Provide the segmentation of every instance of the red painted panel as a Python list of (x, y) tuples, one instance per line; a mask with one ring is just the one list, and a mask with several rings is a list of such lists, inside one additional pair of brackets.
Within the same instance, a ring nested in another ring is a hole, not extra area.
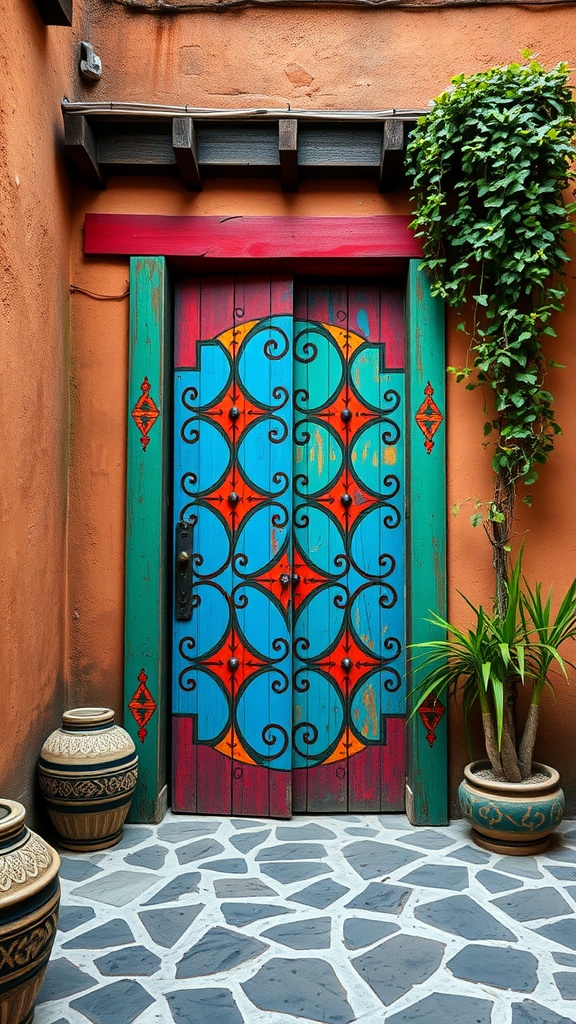
[[(338, 813), (347, 811), (347, 761), (318, 765), (307, 770), (307, 798), (306, 813)], [(302, 771), (306, 769), (298, 769)]]
[(404, 807), (406, 774), (405, 770), (406, 760), (406, 719), (399, 717), (389, 717), (386, 721), (386, 744), (382, 749), (382, 791), (386, 801), (386, 809), (392, 811), (403, 811)]
[(84, 229), (84, 250), (85, 254), (132, 255), (161, 255), (177, 257), (200, 257), (208, 262), (213, 259), (315, 259), (330, 258), (363, 259), (371, 258), (418, 257), (422, 255), (421, 243), (409, 229), (410, 217), (397, 215), (369, 217), (211, 217), (102, 214), (86, 214)]
[(197, 772), (195, 752), (199, 748), (193, 747), (194, 721), (194, 716), (180, 716), (172, 718), (172, 757), (175, 764), (189, 765), (189, 773), (179, 772), (173, 773), (172, 790), (172, 809), (177, 812), (188, 813), (196, 813), (196, 780)]
[(195, 748), (197, 763), (197, 814), (211, 814), (216, 813), (224, 815), (232, 814), (232, 782), (231, 778), (232, 762), (230, 758), (209, 746), (205, 745), (199, 745)]
[(384, 806), (389, 810), (386, 795), (381, 792), (381, 779), (382, 747), (373, 745), (365, 748), (348, 759), (349, 787), (349, 796), (348, 809), (352, 812), (356, 811), (367, 813), (381, 810)]

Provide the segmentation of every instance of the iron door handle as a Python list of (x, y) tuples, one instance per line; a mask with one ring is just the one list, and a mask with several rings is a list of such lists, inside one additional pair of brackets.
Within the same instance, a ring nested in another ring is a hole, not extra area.
[(189, 621), (192, 617), (192, 536), (193, 530), (191, 522), (181, 521), (176, 524), (175, 557), (175, 617), (177, 621)]

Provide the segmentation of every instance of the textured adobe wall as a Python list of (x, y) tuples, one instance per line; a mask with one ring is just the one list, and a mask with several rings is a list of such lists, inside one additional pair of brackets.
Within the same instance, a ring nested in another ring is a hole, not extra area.
[[(505, 7), (412, 12), (353, 9), (249, 10), (234, 13), (167, 16), (128, 13), (108, 0), (94, 0), (89, 35), (104, 63), (104, 79), (89, 93), (92, 99), (173, 103), (212, 107), (280, 107), (373, 109), (423, 107), (454, 75), (517, 59), (523, 46), (532, 46), (547, 65), (574, 55), (566, 43), (565, 12)], [(73, 299), (73, 441), (70, 522), (71, 674), (75, 699), (83, 702), (91, 691), (113, 706), (121, 705), (122, 669), (126, 342), (127, 299), (100, 301), (77, 293)], [(127, 260), (83, 259), (80, 232), (85, 211), (179, 214), (269, 214), (360, 215), (407, 212), (406, 194), (383, 198), (368, 183), (355, 187), (316, 184), (302, 188), (295, 196), (283, 196), (275, 183), (210, 183), (200, 195), (189, 194), (174, 181), (114, 179), (103, 194), (77, 188), (72, 248), (72, 282), (95, 292), (120, 295), (127, 284)], [(518, 539), (527, 531), (526, 569), (531, 579), (553, 580), (558, 593), (576, 571), (574, 455), (574, 416), (571, 388), (575, 366), (571, 341), (576, 310), (573, 293), (566, 314), (558, 320), (559, 338), (550, 354), (569, 369), (551, 372), (550, 382), (566, 432), (535, 490), (534, 508), (520, 513)], [(482, 395), (469, 393), (448, 379), (448, 507), (490, 495), (489, 459), (482, 447)], [(449, 515), (448, 562), (451, 613), (465, 623), (465, 611), (456, 589), (489, 604), (493, 584), (488, 543), (480, 530), (471, 529), (467, 503), (455, 518)], [(547, 701), (537, 755), (559, 767), (571, 800), (572, 814), (576, 809), (576, 772), (572, 755), (576, 700), (576, 677), (571, 688), (558, 684), (558, 706)], [(461, 710), (452, 708), (451, 785), (454, 790), (467, 757), (459, 724)], [(448, 364), (458, 364), (465, 356), (450, 316)]]
[(0, 248), (2, 272), (2, 355), (0, 360), (2, 483), (0, 494), (0, 591), (3, 599), (0, 620), (0, 658), (2, 737), (0, 748), (0, 794), (24, 802), (33, 816), (36, 760), (45, 736), (58, 724), (66, 699), (66, 566), (69, 409), (68, 388), (69, 331), (68, 326), (69, 198), (66, 174), (55, 146), (62, 130), (58, 103), (71, 86), (70, 29), (44, 26), (31, 0), (18, 3), (0, 0), (0, 52), (3, 56), (0, 119)]

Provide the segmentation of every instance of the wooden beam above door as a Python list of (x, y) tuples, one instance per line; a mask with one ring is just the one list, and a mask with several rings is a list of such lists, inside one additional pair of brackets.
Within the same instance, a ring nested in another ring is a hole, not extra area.
[[(314, 178), (355, 178), (372, 179), (382, 193), (392, 191), (404, 184), (404, 156), (409, 133), (422, 111), (353, 112), (297, 111), (217, 111), (146, 107), (127, 104), (83, 104), (66, 102), (63, 106), (66, 151), (77, 175), (91, 187), (104, 188), (109, 175), (142, 173), (179, 176), (188, 189), (201, 190), (206, 179), (223, 176), (276, 178), (284, 191), (295, 191), (301, 182)], [(86, 138), (86, 153), (82, 152), (81, 138)]]

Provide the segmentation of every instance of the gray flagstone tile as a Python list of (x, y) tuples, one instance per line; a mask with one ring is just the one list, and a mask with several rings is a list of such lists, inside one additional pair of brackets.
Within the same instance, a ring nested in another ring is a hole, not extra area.
[(141, 896), (145, 891), (158, 882), (158, 876), (149, 872), (129, 870), (121, 870), (103, 875), (72, 890), (72, 895), (79, 896), (102, 903), (118, 907), (124, 906)]
[(563, 880), (572, 882), (576, 882), (576, 867), (564, 866), (555, 866), (547, 864), (545, 866), (548, 872), (555, 878), (562, 881)]
[(61, 864), (59, 873), (61, 878), (65, 878), (74, 881), (83, 881), (102, 873), (102, 868), (88, 861), (65, 856), (61, 856)]
[(276, 916), (296, 913), (294, 911), (281, 906), (268, 904), (232, 903), (221, 903), (221, 910), (227, 924), (236, 927), (243, 927), (256, 921)]
[(37, 1000), (38, 1005), (54, 1000), (59, 1000), (79, 993), (98, 984), (98, 980), (82, 970), (68, 959), (64, 957), (56, 957), (49, 961), (47, 972)]
[(326, 878), (316, 882), (294, 894), (289, 897), (290, 902), (295, 902), (314, 907), (317, 909), (324, 909), (349, 892), (349, 888), (344, 886), (330, 878)]
[(538, 860), (534, 857), (528, 856), (507, 856), (499, 859), (493, 864), (494, 870), (499, 871), (515, 876), (526, 878), (541, 879), (543, 877)]
[[(492, 1024), (492, 1012), (493, 1002), (485, 999), (454, 994), (444, 994), (435, 992), (404, 1010), (398, 1012), (386, 1017), (386, 1024), (444, 1024), (448, 1021), (452, 1021), (456, 1024)], [(537, 1024), (544, 1024), (541, 1020)]]
[(366, 837), (371, 837), (379, 835), (378, 830), (370, 828), (360, 826), (358, 827), (347, 828), (343, 831), (350, 835)]
[(546, 856), (547, 860), (560, 863), (576, 863), (576, 847), (560, 847), (559, 849), (552, 851), (547, 851)]
[(510, 989), (520, 992), (533, 992), (538, 983), (538, 960), (532, 953), (518, 949), (475, 944), (464, 948), (448, 961), (447, 966), (455, 976), (463, 980), (504, 989)]
[(95, 960), (95, 965), (101, 974), (107, 976), (151, 976), (158, 972), (162, 964), (162, 959), (142, 945), (131, 946), (111, 952)]
[(147, 846), (124, 857), (125, 863), (146, 868), (153, 870), (158, 870), (162, 868), (165, 862), (168, 852), (165, 847), (158, 845)]
[(153, 940), (156, 944), (168, 949), (174, 946), (204, 908), (203, 903), (192, 906), (173, 906), (161, 909), (145, 910), (140, 912), (138, 916)]
[(347, 908), (397, 914), (400, 914), (413, 889), (384, 883), (372, 882), (365, 889), (346, 905)]
[(448, 857), (472, 864), (485, 864), (490, 861), (491, 855), (484, 851), (471, 845), (467, 845), (459, 848), (447, 854)]
[(469, 881), (468, 868), (452, 865), (432, 865), (421, 865), (404, 876), (399, 880), (424, 888), (438, 888), (456, 891), (461, 891), (468, 887)]
[(350, 918), (344, 922), (343, 932), (344, 942), (347, 949), (356, 950), (371, 945), (377, 941), (398, 931), (400, 926), (394, 923), (362, 918)]
[(263, 849), (257, 854), (256, 859), (259, 862), (280, 861), (284, 862), (294, 860), (319, 860), (327, 856), (327, 852), (324, 846), (318, 843), (306, 842), (291, 842), (274, 845), (270, 845)]
[(512, 1024), (574, 1024), (574, 1016), (568, 1017), (559, 1014), (550, 1008), (531, 1000), (525, 1000), (521, 1003), (512, 1003)]
[(351, 866), (362, 879), (370, 879), (389, 874), (398, 868), (402, 867), (422, 858), (422, 853), (411, 851), (384, 843), (371, 840), (353, 842), (343, 847), (343, 855)]
[(232, 818), (231, 823), (234, 828), (238, 830), (242, 830), (256, 828), (260, 828), (267, 823), (267, 819), (255, 819), (242, 818), (238, 819)]
[(567, 1000), (576, 1000), (576, 972), (558, 972), (553, 974), (554, 980), (562, 999)]
[(150, 838), (154, 833), (153, 829), (140, 825), (125, 825), (123, 829), (122, 836), (114, 850), (124, 850), (132, 847)]
[(347, 999), (347, 994), (330, 965), (319, 958), (299, 958), (296, 965), (294, 959), (273, 958), (263, 965), (253, 978), (243, 983), (242, 987), (250, 1000), (259, 1009), (301, 1017), (326, 1024), (351, 1024), (356, 1018)]
[(414, 911), (415, 918), (423, 923), (431, 925), (443, 931), (471, 940), (490, 939), (517, 942), (516, 936), (495, 918), (466, 895), (457, 895), (424, 904), (416, 907)]
[(401, 843), (410, 845), (427, 850), (439, 850), (453, 845), (453, 839), (445, 834), (437, 830), (423, 828), (414, 833), (407, 836), (400, 836), (397, 841)]
[(170, 992), (166, 994), (166, 999), (175, 1024), (236, 1024), (244, 1024), (244, 1020), (230, 991), (222, 988), (209, 988), (207, 989), (183, 989)]
[(113, 946), (117, 946), (135, 942), (131, 929), (124, 919), (119, 918), (104, 923), (62, 943), (62, 949), (101, 949)]
[(69, 1006), (78, 1010), (95, 1024), (131, 1024), (155, 999), (136, 981), (124, 979), (99, 988), (71, 1002)]
[(231, 898), (251, 898), (277, 896), (278, 894), (275, 890), (258, 878), (250, 877), (249, 878), (227, 879), (214, 879), (214, 890), (217, 897), (221, 899)]
[(535, 929), (537, 933), (544, 936), (561, 945), (576, 951), (576, 920), (571, 918), (554, 922)]
[(220, 872), (224, 874), (247, 874), (248, 868), (245, 860), (240, 858), (223, 858), (220, 860), (216, 860), (203, 863), (199, 865), (199, 869)]
[(494, 893), (508, 891), (521, 887), (522, 883), (519, 879), (506, 876), (501, 873), (485, 869), (477, 872), (476, 878), (490, 893)]
[(199, 941), (187, 951), (177, 964), (176, 979), (191, 978), (228, 971), (248, 960), (255, 958), (267, 949), (268, 945), (255, 939), (221, 927), (214, 927), (209, 929)]
[(556, 952), (552, 951), (552, 956), (554, 960), (558, 965), (570, 967), (576, 967), (576, 955), (574, 954), (560, 952)]
[(544, 887), (536, 889), (526, 889), (500, 897), (491, 901), (493, 905), (497, 906), (516, 921), (522, 922), (563, 916), (571, 913), (572, 909), (559, 893), (552, 887)]
[(263, 831), (244, 833), (231, 837), (230, 842), (237, 850), (243, 853), (247, 853), (264, 842), (271, 833), (271, 828)]
[(206, 837), (187, 844), (183, 847), (179, 847), (176, 851), (178, 862), (182, 865), (195, 861), (202, 860), (208, 857), (215, 857), (224, 852), (225, 848), (219, 841)]
[(261, 934), (293, 949), (302, 950), (325, 949), (330, 948), (331, 928), (331, 920), (328, 916), (323, 918), (309, 919), (304, 922), (298, 920), (273, 926)]
[(65, 932), (70, 931), (81, 925), (95, 918), (95, 911), (89, 907), (79, 907), (74, 905), (66, 906), (61, 904), (58, 922), (58, 929)]
[(277, 826), (276, 831), (276, 838), (280, 841), (284, 840), (301, 842), (307, 840), (328, 840), (336, 838), (336, 833), (325, 826), (313, 823), (297, 826)]
[(283, 884), (287, 884), (320, 875), (332, 872), (333, 868), (326, 864), (320, 864), (298, 861), (289, 861), (287, 862), (269, 863), (262, 866), (262, 873), (275, 879)]
[(219, 830), (221, 823), (217, 818), (210, 821), (192, 818), (183, 818), (176, 821), (169, 821), (165, 822), (158, 827), (157, 834), (158, 839), (174, 844), (179, 844), (190, 838), (213, 835)]
[(427, 980), (439, 969), (446, 945), (437, 941), (412, 935), (401, 934), (396, 935), (367, 952), (352, 960), (353, 967), (369, 985), (384, 1004), (389, 1005), (408, 992), (415, 986)]
[(176, 876), (154, 895), (142, 905), (149, 906), (178, 900), (180, 896), (198, 892), (198, 884), (201, 878), (200, 872), (186, 872)]

